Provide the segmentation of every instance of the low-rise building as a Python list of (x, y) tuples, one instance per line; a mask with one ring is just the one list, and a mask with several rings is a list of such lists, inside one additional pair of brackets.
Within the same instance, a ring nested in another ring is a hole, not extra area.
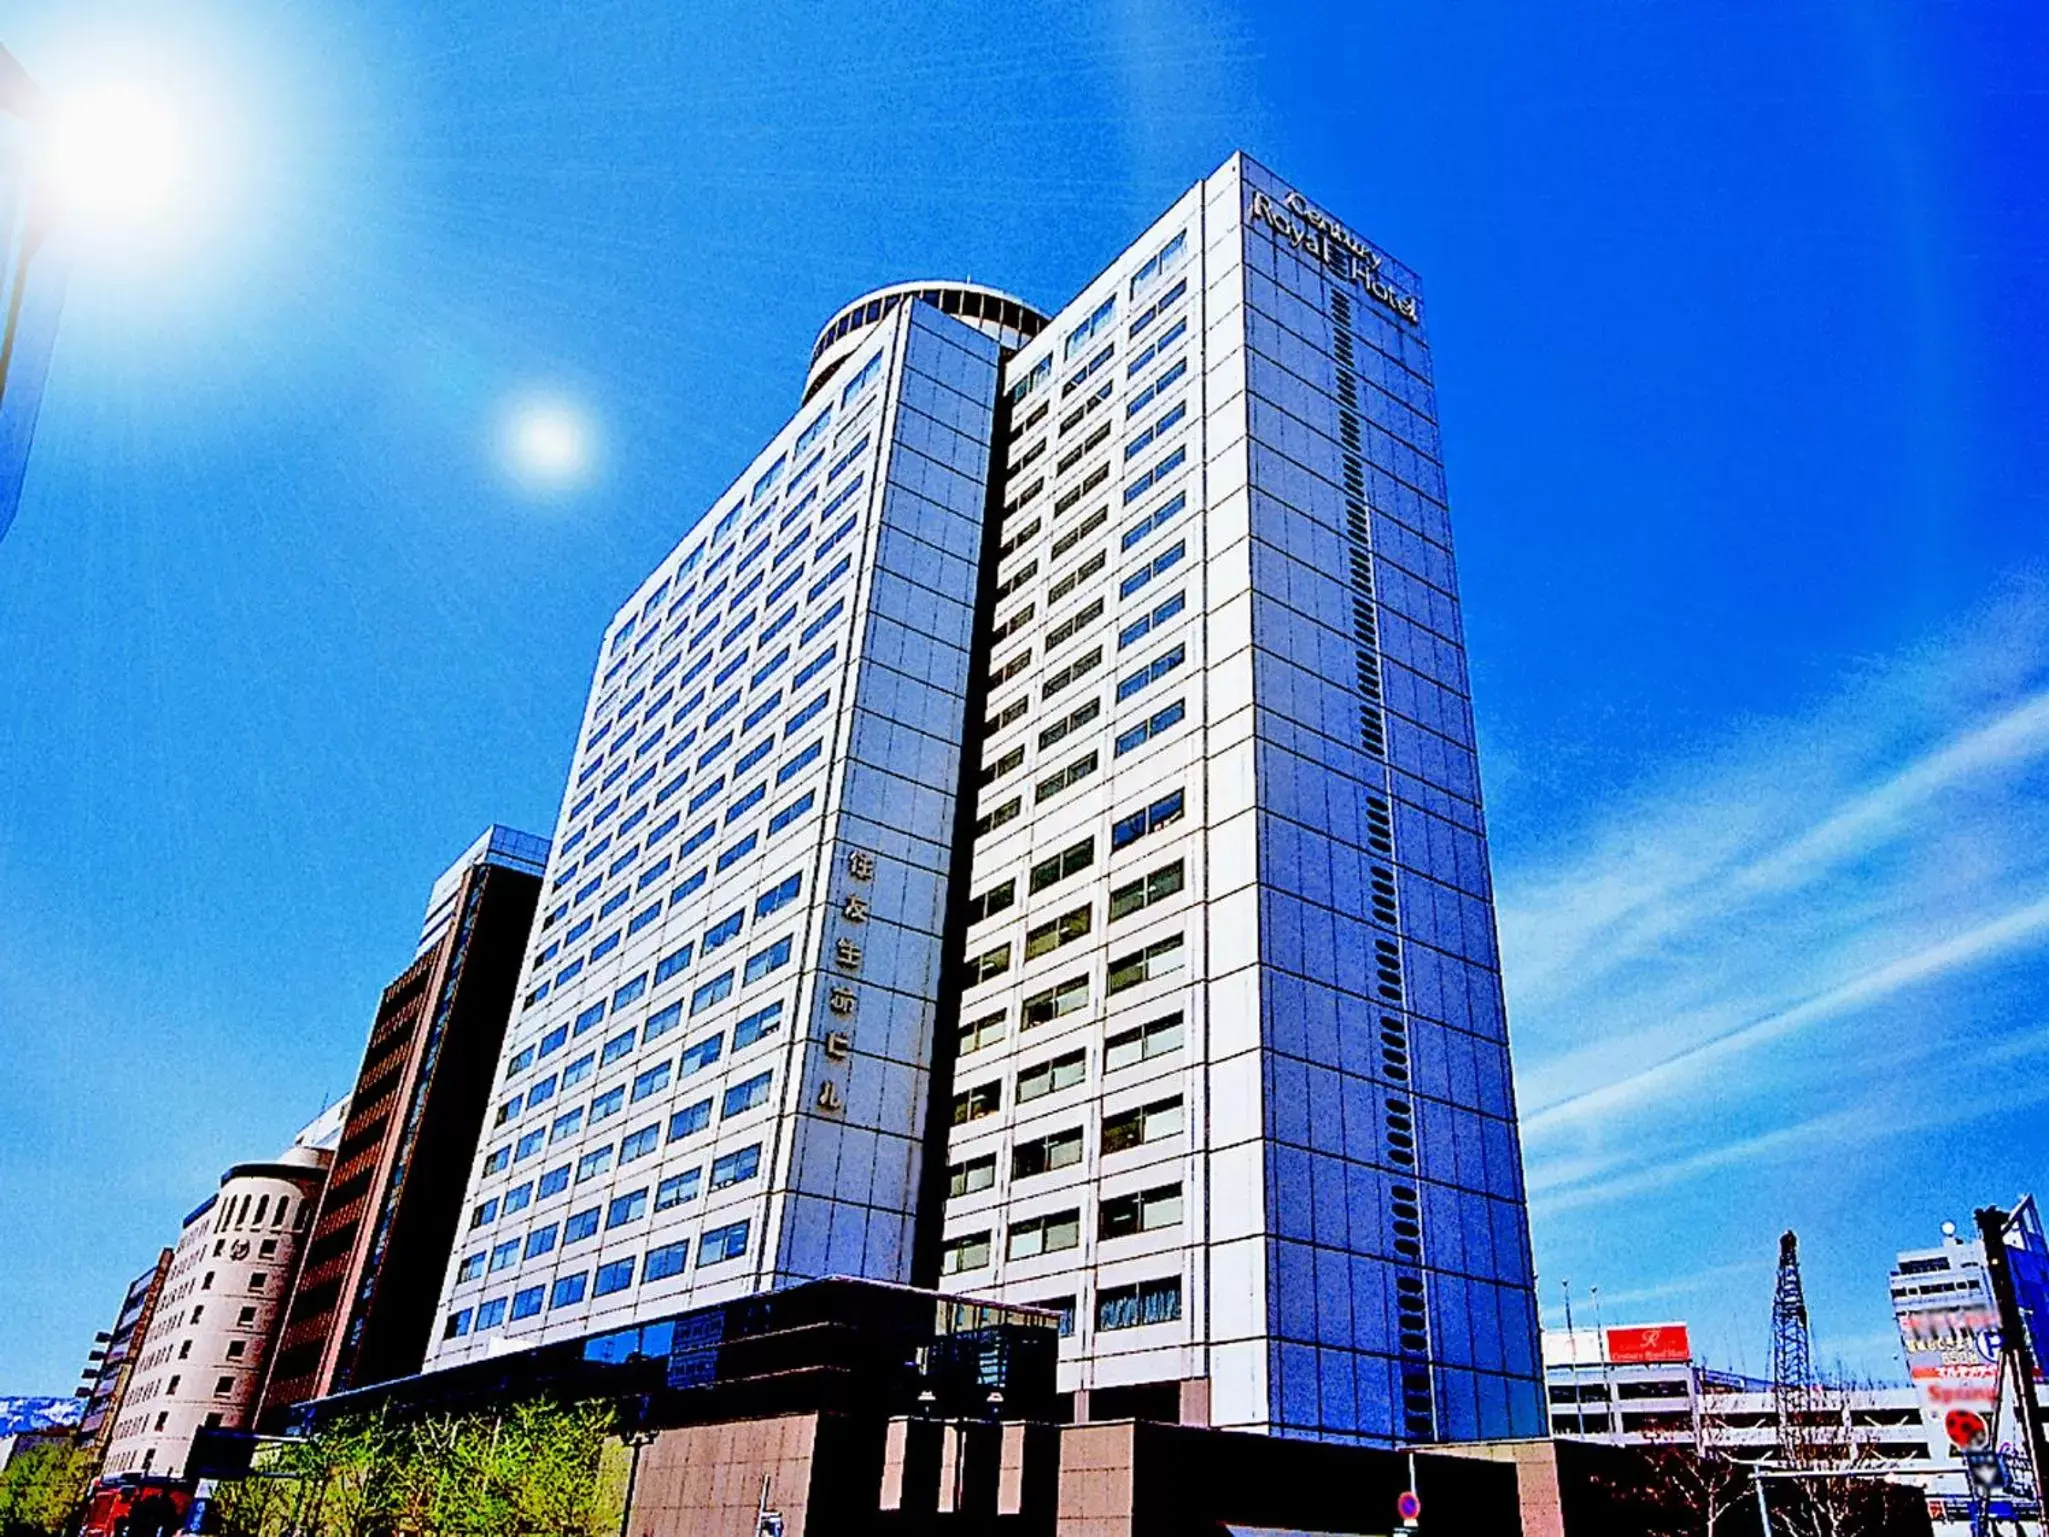
[(242, 1429), (250, 1424), (317, 1201), (330, 1163), (345, 1104), (339, 1103), (308, 1127), (276, 1160), (238, 1164), (224, 1172), (218, 1190), (186, 1217), (108, 1443), (101, 1477), (179, 1478), (196, 1432), (203, 1428)]

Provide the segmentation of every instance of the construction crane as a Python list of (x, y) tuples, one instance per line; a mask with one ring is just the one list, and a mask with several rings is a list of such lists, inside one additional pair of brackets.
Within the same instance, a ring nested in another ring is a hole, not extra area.
[(1804, 1297), (1796, 1233), (1790, 1230), (1781, 1234), (1772, 1318), (1772, 1376), (1775, 1414), (1778, 1428), (1778, 1456), (1785, 1464), (1803, 1462), (1804, 1437), (1811, 1436), (1814, 1389), (1808, 1312)]

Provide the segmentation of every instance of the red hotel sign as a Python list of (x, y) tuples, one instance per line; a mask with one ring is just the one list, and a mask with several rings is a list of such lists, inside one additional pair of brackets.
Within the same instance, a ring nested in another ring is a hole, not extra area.
[(1607, 1330), (1608, 1361), (1618, 1364), (1682, 1364), (1692, 1359), (1688, 1330), (1686, 1324), (1665, 1324), (1649, 1326), (1615, 1327)]

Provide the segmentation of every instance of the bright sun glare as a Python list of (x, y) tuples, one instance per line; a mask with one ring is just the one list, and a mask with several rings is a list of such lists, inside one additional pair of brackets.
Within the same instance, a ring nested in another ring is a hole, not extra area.
[(593, 431), (583, 413), (559, 401), (527, 401), (514, 408), (507, 423), (506, 446), (511, 466), (523, 481), (539, 489), (565, 490), (584, 479), (594, 456)]
[(136, 83), (111, 82), (91, 86), (59, 102), (50, 141), (50, 172), (57, 201), (67, 217), (88, 224), (98, 232), (131, 231), (166, 218), (189, 183), (191, 168), (186, 125), (172, 101)]

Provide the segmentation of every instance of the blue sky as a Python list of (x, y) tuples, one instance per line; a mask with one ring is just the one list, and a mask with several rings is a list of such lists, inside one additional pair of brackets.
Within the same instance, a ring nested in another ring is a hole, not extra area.
[[(77, 272), (23, 511), (0, 552), (0, 1210), (0, 1391), (64, 1391), (123, 1288), (231, 1160), (270, 1153), (349, 1080), (379, 988), (405, 963), (429, 881), (487, 820), (549, 829), (598, 633), (616, 604), (792, 407), (811, 334), (851, 294), (905, 276), (970, 275), (1055, 307), (1190, 182), (1242, 145), (1422, 272), (1438, 365), (1545, 1301), (1598, 1284), (1608, 1319), (1688, 1318), (1717, 1364), (1762, 1368), (1775, 1234), (1802, 1232), (1820, 1357), (1875, 1376), (1895, 1370), (1883, 1279), (1893, 1249), (2041, 1181), (2049, 982), (2049, 392), (2045, 387), (2049, 22), (2029, 3), (1375, 6), (821, 6), (365, 0), (18, 0), (0, 38), (55, 85), (117, 51), (151, 60), (218, 135), (220, 173), (174, 250), (97, 259)], [(507, 403), (540, 388), (580, 402), (601, 429), (599, 473), (576, 495), (537, 496), (506, 477), (493, 446)]]

